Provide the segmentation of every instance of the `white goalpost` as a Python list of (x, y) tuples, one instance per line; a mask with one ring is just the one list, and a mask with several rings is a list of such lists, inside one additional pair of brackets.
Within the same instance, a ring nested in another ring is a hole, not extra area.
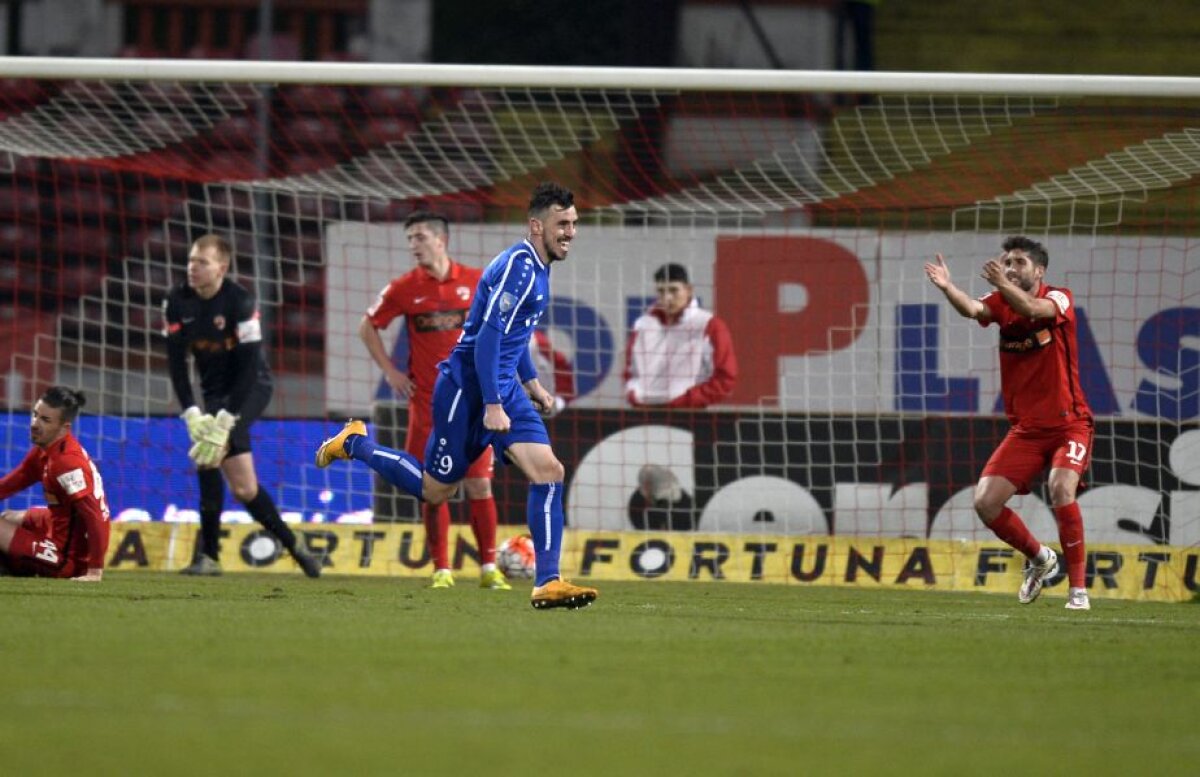
[[(913, 561), (870, 561), (871, 543), (986, 543), (991, 536), (974, 515), (970, 489), (1005, 430), (994, 333), (958, 318), (925, 278), (922, 263), (940, 251), (963, 289), (983, 294), (979, 268), (1008, 234), (1029, 234), (1049, 248), (1048, 282), (1073, 289), (1080, 314), (1080, 371), (1097, 423), (1092, 469), (1080, 499), (1090, 542), (1121, 557), (1095, 556), (1093, 571), (1135, 588), (1157, 552), (1183, 565), (1200, 543), (1200, 78), (349, 64), (218, 61), (0, 58), (0, 368), (8, 413), (0, 465), (12, 467), (25, 452), (25, 411), (33, 393), (56, 381), (84, 388), (94, 412), (80, 423), (122, 523), (184, 525), (195, 519), (194, 485), (167, 378), (159, 308), (168, 286), (181, 281), (189, 242), (210, 231), (226, 234), (234, 245), (236, 277), (259, 297), (277, 387), (266, 418), (255, 427), (255, 461), (288, 518), (350, 551), (368, 542), (345, 527), (402, 525), (416, 516), (412, 505), (351, 466), (316, 470), (311, 449), (345, 416), (371, 417), (385, 442), (401, 440), (404, 412), (356, 336), (359, 320), (383, 284), (410, 268), (402, 221), (418, 206), (446, 214), (453, 258), (480, 267), (523, 234), (527, 195), (539, 180), (556, 180), (576, 191), (582, 223), (569, 261), (553, 269), (554, 298), (542, 347), (546, 376), (570, 401), (548, 426), (566, 468), (571, 564), (649, 577), (666, 575), (648, 561), (688, 553), (672, 567), (682, 576), (796, 581), (813, 572), (813, 549), (823, 541), (878, 580), (900, 577)], [(707, 409), (636, 408), (627, 402), (624, 369), (628, 328), (654, 295), (654, 271), (668, 262), (686, 266), (700, 303), (729, 324), (740, 371), (732, 395)], [(1015, 504), (1036, 534), (1054, 538), (1055, 524), (1040, 484)], [(502, 522), (517, 533), (525, 520), (520, 478), (499, 476)], [(419, 550), (390, 552), (393, 571), (419, 569)], [(384, 337), (403, 359), (406, 341), (396, 325)], [(667, 484), (657, 495), (640, 492), (649, 472)], [(249, 519), (230, 510), (231, 527)]]

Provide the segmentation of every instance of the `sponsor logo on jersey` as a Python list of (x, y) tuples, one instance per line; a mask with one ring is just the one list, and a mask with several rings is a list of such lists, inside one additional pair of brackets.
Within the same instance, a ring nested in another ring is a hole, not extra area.
[(1023, 353), (1042, 348), (1053, 341), (1053, 336), (1049, 328), (1044, 328), (1023, 337), (1007, 337), (1002, 335), (999, 344), (1000, 351), (1010, 353)]
[(69, 495), (74, 495), (86, 489), (87, 485), (86, 478), (82, 469), (76, 468), (58, 476), (57, 481), (64, 491)]
[(412, 324), (415, 331), (419, 333), (460, 329), (464, 326), (467, 310), (452, 310), (450, 311), (435, 311), (412, 315)]
[(194, 339), (191, 344), (192, 351), (198, 354), (202, 353), (215, 354), (224, 352), (232, 349), (236, 344), (233, 340), (228, 340)]

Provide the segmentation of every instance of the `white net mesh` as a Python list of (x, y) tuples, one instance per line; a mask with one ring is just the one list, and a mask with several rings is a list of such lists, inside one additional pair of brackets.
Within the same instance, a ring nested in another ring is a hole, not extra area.
[[(236, 249), (236, 277), (260, 299), (278, 389), (255, 441), (260, 474), (291, 518), (308, 522), (411, 519), (413, 508), (357, 470), (311, 468), (311, 448), (345, 415), (367, 415), (394, 425), (404, 420), (357, 336), (358, 321), (383, 284), (411, 267), (400, 222), (416, 206), (443, 211), (451, 220), (451, 254), (477, 267), (524, 234), (523, 207), (534, 182), (554, 178), (577, 190), (584, 222), (571, 261), (554, 269), (554, 301), (542, 357), (572, 401), (550, 425), (556, 448), (568, 466), (568, 521), (583, 529), (983, 539), (970, 489), (1006, 427), (1001, 415), (995, 334), (959, 320), (923, 276), (922, 263), (940, 251), (973, 296), (988, 290), (977, 271), (1008, 232), (1029, 232), (1050, 247), (1049, 283), (1071, 287), (1080, 310), (1080, 375), (1098, 420), (1090, 489), (1081, 498), (1090, 536), (1098, 542), (1194, 544), (1200, 540), (1200, 268), (1194, 240), (1200, 128), (1195, 100), (922, 94), (855, 95), (650, 89), (439, 87), (10, 80), (0, 96), (0, 132), (5, 300), (9, 466), (23, 451), (22, 409), (34, 391), (57, 379), (93, 394), (95, 455), (108, 470), (115, 509), (159, 521), (191, 508), (189, 471), (166, 373), (159, 310), (166, 288), (181, 281), (188, 244), (204, 232), (226, 233)], [(711, 409), (684, 411), (630, 407), (623, 375), (627, 332), (654, 295), (654, 270), (671, 261), (687, 268), (699, 302), (728, 323), (740, 365), (736, 389)], [(1015, 505), (1036, 532), (1055, 534), (1041, 485)], [(498, 480), (503, 522), (522, 524), (524, 496), (519, 477)], [(384, 339), (406, 348), (398, 325)]]

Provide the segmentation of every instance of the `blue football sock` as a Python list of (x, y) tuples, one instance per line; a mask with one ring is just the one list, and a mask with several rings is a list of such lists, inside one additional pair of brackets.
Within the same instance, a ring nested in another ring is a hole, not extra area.
[(563, 482), (540, 484), (530, 484), (527, 511), (527, 520), (536, 553), (536, 574), (535, 585), (539, 586), (560, 577), (559, 568), (561, 544), (564, 522), (562, 499)]
[(380, 475), (389, 483), (419, 499), (423, 499), (423, 470), (420, 460), (406, 452), (394, 450), (377, 444), (365, 436), (359, 435), (350, 435), (344, 442), (344, 451), (352, 458), (363, 462)]

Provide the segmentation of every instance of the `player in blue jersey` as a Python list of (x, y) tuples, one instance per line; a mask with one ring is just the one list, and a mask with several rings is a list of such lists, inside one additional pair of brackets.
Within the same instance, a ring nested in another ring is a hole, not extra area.
[(530, 479), (527, 519), (536, 550), (536, 579), (530, 602), (535, 608), (586, 607), (598, 596), (596, 589), (574, 585), (559, 578), (559, 563), (563, 525), (563, 466), (553, 452), (541, 413), (553, 411), (554, 399), (538, 380), (529, 349), (530, 338), (550, 302), (549, 275), (552, 262), (566, 260), (578, 221), (572, 192), (556, 184), (543, 182), (533, 192), (528, 209), (528, 236), (498, 255), (484, 271), (458, 343), (445, 361), (441, 362), (433, 396), (433, 429), (426, 445), (424, 464), (408, 453), (379, 446), (367, 437), (365, 423), (354, 419), (316, 450), (317, 467), (326, 467), (335, 459), (358, 459), (406, 492), (433, 505), (444, 503), (453, 495), (469, 466), (490, 444), (500, 460), (516, 465)]

